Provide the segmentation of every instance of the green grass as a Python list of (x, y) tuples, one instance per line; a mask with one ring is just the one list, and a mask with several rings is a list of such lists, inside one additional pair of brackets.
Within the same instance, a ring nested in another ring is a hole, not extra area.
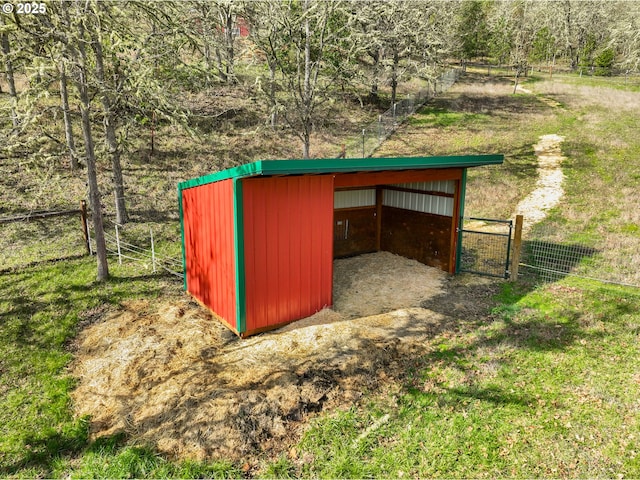
[(572, 74), (554, 74), (555, 80), (561, 80), (565, 83), (594, 87), (602, 87), (634, 92), (640, 92), (640, 78), (637, 74), (626, 77), (623, 75), (613, 77), (599, 76), (595, 76)]
[(181, 462), (172, 462), (161, 457), (148, 447), (127, 445), (125, 439), (120, 436), (116, 436), (98, 440), (87, 448), (81, 458), (72, 461), (59, 459), (54, 462), (52, 473), (54, 477), (83, 478), (236, 478), (241, 475), (240, 470), (228, 463), (223, 462), (212, 464), (191, 461)]
[(40, 265), (3, 273), (0, 277), (0, 411), (0, 476), (46, 477), (71, 475), (84, 478), (103, 477), (177, 476), (234, 475), (234, 470), (226, 465), (172, 464), (143, 448), (103, 442), (89, 445), (89, 418), (73, 418), (69, 396), (75, 381), (67, 374), (66, 367), (73, 358), (72, 342), (80, 322), (89, 322), (128, 299), (149, 298), (174, 294), (180, 290), (180, 282), (159, 276), (133, 276), (133, 271), (126, 267), (111, 266), (113, 276), (107, 283), (94, 283), (96, 267), (93, 257), (55, 262), (45, 262)]
[(409, 125), (422, 126), (437, 127), (441, 128), (455, 126), (462, 127), (479, 126), (487, 119), (487, 115), (478, 113), (458, 112), (451, 112), (442, 107), (436, 107), (426, 106), (421, 109), (418, 115), (411, 116), (408, 121)]
[[(636, 290), (569, 278), (544, 286), (504, 284), (492, 310), (483, 320), (459, 318), (455, 330), (444, 330), (426, 342), (420, 354), (405, 360), (406, 376), (388, 387), (389, 393), (368, 392), (363, 401), (346, 410), (330, 410), (311, 423), (299, 444), (281, 446), (286, 453), (261, 458), (258, 470), (247, 471), (229, 462), (174, 462), (129, 438), (118, 436), (89, 441), (89, 419), (73, 417), (70, 395), (75, 385), (66, 368), (73, 359), (73, 340), (79, 328), (128, 299), (168, 297), (180, 291), (181, 284), (172, 279), (141, 275), (138, 267), (118, 267), (111, 261), (112, 279), (103, 284), (95, 284), (95, 259), (78, 258), (44, 263), (0, 273), (0, 477), (139, 478), (237, 477), (254, 474), (265, 478), (312, 477), (635, 477), (640, 477), (639, 373), (640, 293)], [(532, 148), (541, 134), (556, 133), (564, 136), (565, 197), (544, 222), (554, 227), (559, 243), (566, 241), (598, 248), (597, 257), (584, 259), (583, 271), (594, 274), (624, 263), (640, 271), (637, 244), (640, 220), (637, 214), (637, 186), (640, 179), (640, 145), (637, 139), (637, 111), (625, 108), (625, 98), (617, 96), (617, 108), (607, 108), (610, 90), (634, 92), (635, 87), (619, 88), (613, 80), (554, 76), (554, 82), (565, 82), (564, 88), (537, 76), (531, 86), (536, 95), (511, 95), (510, 83), (497, 77), (486, 93), (472, 83), (457, 86), (422, 110), (377, 153), (381, 155), (506, 153), (505, 165), (499, 168), (473, 169), (469, 176), (467, 215), (506, 218), (533, 187), (536, 160)], [(210, 151), (209, 136), (200, 144), (187, 143), (182, 135), (168, 129), (157, 139), (161, 150), (155, 157), (133, 156), (125, 162), (125, 175), (130, 181), (135, 222), (123, 228), (123, 239), (145, 246), (152, 226), (161, 255), (179, 257), (179, 234), (175, 217), (175, 182), (227, 165), (238, 159), (261, 158), (276, 143), (270, 134), (260, 147), (237, 134), (221, 152)], [(65, 206), (84, 189), (82, 176), (63, 174), (44, 183), (40, 189), (27, 185), (29, 203), (50, 197)], [(19, 211), (18, 196), (10, 187), (19, 173), (7, 162), (2, 181), (6, 212)], [(40, 258), (36, 247), (29, 246), (10, 261)], [(603, 88), (601, 99), (590, 97), (591, 91), (572, 90), (573, 86)], [(552, 109), (538, 97), (549, 96), (562, 104)], [(17, 239), (25, 236), (5, 228), (3, 237)], [(175, 167), (177, 157), (187, 159)]]
[[(637, 371), (640, 353), (637, 341), (640, 330), (640, 291), (573, 280), (530, 291), (511, 284), (504, 284), (493, 315), (481, 324), (464, 323), (459, 334), (448, 332), (430, 342), (432, 347), (415, 360), (413, 379), (405, 382), (394, 397), (374, 396), (369, 404), (329, 414), (316, 421), (301, 441), (301, 447), (311, 461), (302, 466), (303, 475), (330, 478), (394, 477), (609, 477), (620, 474), (630, 478), (640, 476), (640, 424), (637, 414), (637, 399), (640, 394), (640, 378)], [(366, 430), (385, 414), (390, 419), (372, 430)]]

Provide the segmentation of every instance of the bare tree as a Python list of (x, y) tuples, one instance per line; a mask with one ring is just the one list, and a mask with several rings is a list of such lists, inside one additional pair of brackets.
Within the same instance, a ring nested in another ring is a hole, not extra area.
[[(96, 159), (93, 136), (91, 125), (91, 101), (89, 91), (89, 63), (86, 46), (90, 41), (84, 24), (88, 13), (85, 9), (89, 4), (82, 6), (80, 2), (76, 0), (74, 4), (76, 17), (76, 34), (69, 33), (70, 37), (69, 42), (70, 49), (76, 71), (76, 86), (80, 99), (80, 105), (82, 128), (85, 146), (89, 192), (89, 199), (96, 243), (97, 263), (97, 281), (103, 281), (109, 278), (109, 274), (100, 193), (98, 185), (96, 169)], [(62, 8), (66, 9), (67, 5), (62, 1)]]
[(18, 97), (15, 83), (13, 63), (11, 55), (11, 49), (8, 31), (8, 26), (5, 22), (4, 15), (0, 15), (2, 19), (2, 24), (0, 24), (0, 45), (4, 59), (6, 79), (8, 84), (11, 101), (11, 115), (13, 127), (16, 128), (19, 126), (19, 122), (17, 110)]
[(69, 103), (68, 86), (65, 61), (61, 58), (58, 63), (59, 83), (60, 88), (61, 106), (64, 122), (65, 136), (69, 157), (71, 170), (75, 171), (78, 167), (78, 162), (75, 144)]
[[(61, 106), (63, 114), (65, 137), (67, 148), (69, 152), (70, 165), (72, 172), (78, 168), (78, 159), (73, 132), (73, 127), (69, 103), (68, 85), (66, 69), (66, 60), (62, 54), (57, 62), (59, 77), (59, 81), (61, 102)], [(60, 21), (64, 31), (68, 31), (71, 27), (68, 8), (63, 7), (60, 11)], [(61, 41), (62, 50), (66, 50), (67, 46), (66, 42)]]
[(185, 2), (180, 6), (186, 24), (181, 31), (191, 39), (191, 43), (202, 56), (204, 63), (207, 86), (211, 85), (211, 73), (213, 72), (216, 78), (226, 83), (235, 83), (236, 41), (237, 37), (236, 33), (238, 13), (242, 10), (244, 3), (238, 0), (196, 0), (189, 2)]
[(109, 93), (110, 89), (106, 81), (101, 33), (100, 27), (92, 29), (89, 35), (91, 46), (93, 50), (95, 61), (95, 74), (98, 83), (103, 112), (103, 121), (105, 132), (105, 140), (111, 160), (115, 201), (116, 217), (116, 223), (123, 224), (128, 221), (128, 216), (126, 208), (124, 186), (121, 162), (121, 156), (116, 134), (116, 118), (112, 106), (112, 100)]
[(278, 89), (288, 93), (278, 103), (283, 117), (292, 130), (301, 140), (303, 145), (302, 154), (303, 158), (309, 158), (311, 139), (316, 111), (320, 105), (327, 101), (331, 89), (341, 75), (342, 65), (352, 59), (351, 44), (348, 39), (351, 17), (342, 1), (305, 0), (301, 3), (290, 1), (277, 3), (270, 9), (265, 9), (269, 2), (261, 2), (264, 8), (263, 12), (269, 12), (272, 25), (271, 37), (272, 41), (265, 42), (264, 47), (269, 63), (277, 69), (279, 82), (283, 85)]
[(610, 33), (610, 38), (608, 46), (616, 49), (620, 53), (619, 64), (625, 72), (638, 72), (640, 69), (640, 3), (636, 2), (619, 2), (617, 5), (616, 20), (613, 24)]
[(360, 48), (370, 60), (370, 96), (375, 99), (378, 94), (378, 86), (382, 75), (386, 73), (391, 89), (391, 104), (396, 104), (399, 82), (407, 75), (427, 73), (430, 61), (432, 67), (437, 50), (450, 49), (444, 40), (444, 33), (437, 19), (438, 16), (447, 18), (449, 9), (433, 2), (416, 2), (401, 0), (391, 2), (378, 0), (357, 2), (355, 12), (355, 35)]

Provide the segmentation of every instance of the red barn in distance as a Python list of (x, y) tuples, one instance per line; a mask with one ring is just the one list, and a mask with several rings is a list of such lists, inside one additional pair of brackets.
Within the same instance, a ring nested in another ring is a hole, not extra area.
[(233, 29), (234, 36), (242, 38), (247, 38), (250, 34), (250, 29), (248, 24), (246, 20), (242, 17), (237, 17), (235, 25)]
[(459, 270), (461, 236), (467, 168), (503, 163), (503, 155), (477, 155), (471, 156), (307, 160), (278, 160), (260, 161), (183, 182), (177, 185), (182, 236), (185, 289), (229, 328), (242, 337), (272, 329), (306, 317), (332, 304), (333, 259), (383, 250), (411, 258), (453, 274)]

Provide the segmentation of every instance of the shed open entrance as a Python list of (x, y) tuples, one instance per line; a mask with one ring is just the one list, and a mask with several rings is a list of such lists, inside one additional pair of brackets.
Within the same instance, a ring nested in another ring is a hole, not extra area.
[[(334, 321), (371, 316), (405, 308), (418, 307), (425, 301), (443, 293), (443, 285), (447, 274), (439, 269), (427, 266), (415, 260), (382, 251), (334, 260), (333, 281), (333, 304), (329, 319)], [(327, 321), (325, 312), (325, 320), (321, 323), (332, 323)]]
[(339, 259), (367, 253), (385, 251), (406, 257), (451, 273), (455, 271), (455, 256), (456, 234), (455, 221), (458, 204), (459, 181), (454, 179), (392, 183), (367, 186), (337, 187), (334, 192), (334, 258)]

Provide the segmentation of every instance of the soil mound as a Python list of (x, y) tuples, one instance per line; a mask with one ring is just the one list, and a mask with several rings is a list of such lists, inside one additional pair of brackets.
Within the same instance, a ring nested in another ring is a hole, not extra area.
[(150, 303), (146, 301), (126, 303), (121, 310), (84, 329), (78, 337), (78, 351), (73, 373), (79, 380), (74, 396), (77, 413), (91, 415), (93, 436), (122, 432), (152, 445), (172, 457), (200, 459), (222, 457), (233, 460), (264, 451), (280, 451), (296, 438), (308, 416), (323, 409), (353, 403), (367, 390), (382, 388), (391, 378), (404, 373), (403, 358), (412, 357), (425, 341), (447, 326), (451, 319), (440, 313), (420, 308), (420, 304), (444, 293), (445, 273), (399, 256), (381, 253), (335, 261), (334, 286), (335, 310), (325, 310), (279, 330), (243, 340), (237, 338), (203, 309), (186, 299)]

